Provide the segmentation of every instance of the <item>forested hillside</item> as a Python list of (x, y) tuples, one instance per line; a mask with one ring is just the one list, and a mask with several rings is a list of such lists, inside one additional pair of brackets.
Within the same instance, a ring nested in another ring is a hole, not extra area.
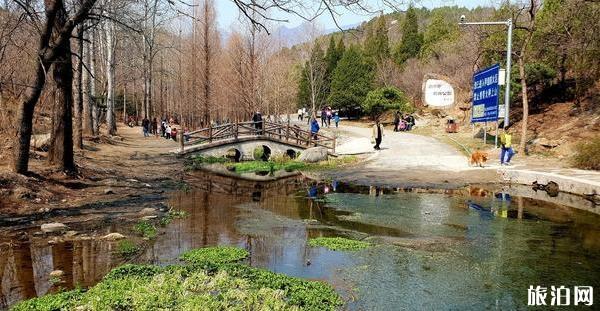
[[(465, 15), (467, 21), (504, 21), (511, 18), (515, 26), (513, 38), (513, 67), (511, 71), (511, 131), (516, 132), (521, 143), (519, 148), (522, 152), (528, 144), (534, 144), (542, 138), (545, 145), (549, 139), (555, 145), (598, 135), (600, 125), (598, 116), (600, 104), (600, 3), (582, 0), (551, 0), (540, 3), (535, 1), (509, 4), (505, 3), (498, 7), (467, 9), (459, 7), (443, 7), (432, 9), (410, 7), (407, 11), (383, 15), (363, 24), (353, 31), (336, 33), (318, 38), (309, 44), (312, 54), (305, 62), (299, 86), (298, 105), (319, 107), (327, 104), (335, 108), (349, 108), (360, 107), (369, 93), (383, 87), (395, 87), (416, 106), (422, 108), (421, 96), (423, 80), (428, 77), (442, 77), (454, 86), (457, 96), (456, 109), (447, 112), (461, 121), (467, 113), (460, 112), (470, 109), (472, 73), (495, 63), (505, 66), (507, 30), (505, 26), (459, 26), (460, 15)], [(583, 126), (588, 130), (583, 134), (580, 130)], [(533, 122), (526, 122), (532, 113)]]

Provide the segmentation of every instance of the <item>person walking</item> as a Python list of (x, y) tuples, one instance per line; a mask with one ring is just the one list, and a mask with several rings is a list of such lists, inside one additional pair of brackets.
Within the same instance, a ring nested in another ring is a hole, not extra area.
[(331, 126), (332, 112), (331, 107), (327, 107), (326, 111), (327, 123), (327, 127), (330, 127)]
[(325, 127), (326, 125), (326, 119), (327, 117), (326, 108), (322, 108), (321, 113), (321, 127)]
[(340, 118), (337, 112), (334, 115), (334, 117), (335, 127), (338, 128), (340, 120)]
[(400, 131), (399, 130), (400, 118), (400, 113), (398, 110), (394, 115), (394, 127), (393, 131), (396, 132)]
[(302, 121), (303, 120), (304, 110), (301, 108), (299, 108), (297, 112), (298, 116), (298, 121)]
[(170, 125), (168, 124), (167, 123), (165, 130), (165, 137), (166, 139), (170, 139), (171, 138), (171, 134), (172, 130)]
[(500, 159), (501, 165), (511, 166), (510, 162), (512, 158), (515, 153), (512, 147), (512, 136), (511, 134), (507, 132), (505, 128), (503, 128), (500, 136), (501, 148), (501, 152)]
[(143, 134), (145, 138), (149, 136), (149, 130), (150, 122), (148, 118), (144, 118), (142, 121)]
[(175, 141), (177, 141), (177, 134), (178, 132), (176, 127), (173, 127), (171, 130), (171, 138)]
[(375, 144), (374, 147), (375, 150), (381, 150), (380, 145), (382, 141), (383, 133), (383, 127), (379, 120), (380, 119), (376, 119), (374, 126), (373, 124), (372, 133), (372, 142)]

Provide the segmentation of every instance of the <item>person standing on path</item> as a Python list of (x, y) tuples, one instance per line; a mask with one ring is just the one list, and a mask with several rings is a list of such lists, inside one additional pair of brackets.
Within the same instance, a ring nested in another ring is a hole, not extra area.
[(512, 148), (512, 135), (506, 131), (507, 130), (503, 128), (500, 136), (501, 148), (501, 152), (500, 159), (501, 165), (505, 165), (510, 166), (510, 161), (512, 158), (514, 154), (514, 150)]
[(399, 130), (400, 118), (400, 113), (398, 110), (394, 115), (394, 127), (393, 131), (396, 132), (400, 131)]
[(157, 138), (158, 136), (158, 123), (156, 116), (151, 122), (151, 127), (152, 131), (151, 134), (156, 136)]
[(252, 120), (253, 120), (255, 127), (257, 136), (262, 134), (263, 120), (262, 116), (259, 110), (258, 112), (254, 113)]
[[(320, 128), (317, 120), (315, 115), (313, 115), (311, 122), (310, 130), (312, 139), (315, 141), (318, 139), (317, 133), (319, 132)], [(316, 144), (315, 145), (316, 147)]]
[(335, 127), (338, 128), (340, 120), (340, 118), (337, 112), (334, 115), (334, 117)]
[(374, 126), (373, 124), (372, 133), (372, 142), (375, 144), (374, 147), (375, 150), (381, 150), (380, 145), (382, 141), (383, 133), (383, 127), (379, 120), (380, 119), (376, 119)]
[(297, 112), (298, 116), (298, 121), (302, 121), (303, 120), (304, 110), (301, 108), (299, 108)]

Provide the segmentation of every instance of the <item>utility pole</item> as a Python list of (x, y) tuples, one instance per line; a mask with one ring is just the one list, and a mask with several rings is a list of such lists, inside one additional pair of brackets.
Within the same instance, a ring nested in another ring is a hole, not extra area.
[(512, 37), (513, 23), (511, 18), (505, 21), (491, 22), (465, 22), (465, 17), (463, 14), (460, 18), (459, 26), (482, 25), (502, 25), (507, 26), (507, 52), (506, 69), (505, 92), (505, 99), (504, 122), (503, 126), (506, 130), (509, 124), (509, 119), (510, 87), (510, 79), (512, 59)]

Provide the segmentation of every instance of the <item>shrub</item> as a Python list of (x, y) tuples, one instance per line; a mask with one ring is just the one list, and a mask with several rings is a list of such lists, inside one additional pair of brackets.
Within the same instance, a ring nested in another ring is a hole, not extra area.
[(139, 252), (139, 249), (137, 245), (133, 242), (129, 240), (120, 240), (117, 246), (117, 251), (121, 257), (125, 258), (129, 258), (133, 256)]
[(573, 163), (575, 167), (582, 169), (600, 170), (600, 136), (597, 136), (587, 142), (582, 142), (575, 146), (575, 154), (573, 158)]
[(72, 310), (81, 297), (84, 292), (80, 289), (76, 289), (70, 291), (49, 295), (42, 296), (42, 297), (35, 298), (21, 302), (12, 307), (11, 311), (32, 311), (30, 310), (42, 311)]
[(414, 109), (402, 91), (394, 87), (384, 87), (372, 91), (368, 93), (366, 98), (362, 105), (363, 111), (375, 118), (379, 116), (384, 112), (390, 110), (398, 110), (404, 113), (410, 113), (414, 112)]
[(324, 247), (336, 251), (340, 250), (345, 251), (351, 251), (360, 250), (371, 246), (371, 244), (366, 242), (354, 240), (349, 239), (341, 237), (317, 237), (309, 240), (309, 245), (315, 247)]
[(143, 220), (139, 222), (139, 223), (135, 225), (134, 230), (143, 237), (148, 239), (152, 239), (156, 237), (157, 233), (157, 231), (154, 225), (147, 221)]

